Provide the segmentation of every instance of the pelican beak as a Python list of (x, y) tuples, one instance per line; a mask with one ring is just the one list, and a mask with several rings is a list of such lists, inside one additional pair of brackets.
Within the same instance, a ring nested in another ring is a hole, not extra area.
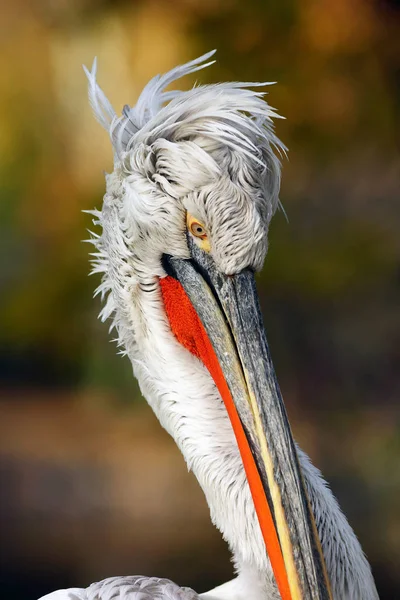
[(227, 409), (236, 436), (267, 551), (282, 600), (333, 600), (320, 542), (285, 408), (271, 359), (261, 315), (253, 272), (247, 269), (231, 277), (221, 273), (210, 255), (199, 248), (193, 240), (188, 239), (192, 259), (186, 260), (164, 255), (163, 262), (167, 274), (180, 283), (200, 321), (211, 350), (199, 353), (214, 379)]

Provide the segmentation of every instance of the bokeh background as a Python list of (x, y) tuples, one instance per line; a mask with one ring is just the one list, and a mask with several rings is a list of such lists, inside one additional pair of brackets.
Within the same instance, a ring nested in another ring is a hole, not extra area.
[[(289, 160), (284, 163), (282, 198), (290, 222), (278, 213), (271, 226), (269, 257), (259, 285), (273, 356), (296, 436), (331, 483), (372, 564), (382, 600), (400, 598), (399, 457), (400, 453), (399, 374), (399, 188), (400, 6), (397, 0), (149, 0), (145, 1), (77, 0), (2, 1), (0, 24), (0, 168), (1, 178), (0, 421), (1, 595), (8, 600), (34, 600), (55, 588), (87, 584), (110, 575), (140, 573), (170, 577), (201, 592), (231, 577), (232, 571), (228, 551), (209, 521), (206, 502), (170, 438), (162, 430), (138, 391), (127, 359), (119, 357), (106, 328), (96, 320), (100, 305), (91, 295), (99, 280), (88, 277), (88, 246), (81, 243), (92, 220), (81, 209), (100, 207), (104, 186), (103, 170), (112, 170), (112, 154), (106, 133), (95, 123), (87, 103), (85, 78), (81, 66), (99, 58), (99, 81), (117, 109), (134, 101), (150, 77), (216, 47), (218, 64), (197, 75), (197, 81), (268, 80), (280, 82), (269, 90), (269, 101), (288, 119), (277, 123), (278, 134), (290, 148)], [(181, 86), (192, 86), (195, 78), (186, 78)]]

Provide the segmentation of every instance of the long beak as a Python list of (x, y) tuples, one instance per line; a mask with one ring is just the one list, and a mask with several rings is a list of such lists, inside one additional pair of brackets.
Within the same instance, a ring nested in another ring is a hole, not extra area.
[(238, 443), (267, 550), (282, 600), (333, 600), (314, 517), (310, 505), (289, 423), (272, 362), (263, 325), (253, 273), (247, 269), (233, 276), (227, 276), (219, 272), (211, 256), (189, 239), (192, 260), (184, 260), (164, 255), (164, 265), (168, 274), (182, 286), (204, 329), (203, 349), (197, 353), (208, 368), (216, 383), (227, 408)]

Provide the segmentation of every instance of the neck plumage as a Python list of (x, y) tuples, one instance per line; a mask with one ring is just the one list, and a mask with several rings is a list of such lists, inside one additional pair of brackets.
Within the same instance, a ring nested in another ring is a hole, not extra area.
[[(154, 319), (154, 312), (146, 321), (146, 336), (138, 340), (132, 362), (143, 393), (165, 429), (172, 435), (203, 489), (210, 509), (211, 518), (229, 544), (239, 576), (250, 589), (258, 588), (257, 600), (269, 600), (279, 597), (263, 541), (236, 441), (226, 411), (213, 382), (204, 366), (174, 339), (165, 318)], [(299, 458), (320, 537), (335, 600), (377, 600), (378, 596), (368, 563), (357, 539), (333, 495), (317, 469), (312, 465), (306, 454), (299, 449)], [(146, 303), (150, 299), (147, 292)]]
[[(123, 276), (125, 265), (107, 247), (116, 245), (115, 234), (118, 229), (118, 211), (113, 202), (105, 202), (102, 214), (96, 213), (102, 222), (106, 220), (103, 237), (94, 242), (99, 251), (95, 270), (106, 273), (99, 290), (107, 299), (101, 315), (103, 320), (113, 315), (119, 343), (124, 348), (131, 361), (143, 394), (159, 419), (162, 426), (172, 435), (203, 490), (209, 506), (212, 520), (228, 543), (233, 555), (235, 566), (245, 590), (254, 590), (254, 594), (243, 596), (251, 600), (280, 600), (266, 551), (240, 455), (227, 413), (213, 381), (203, 364), (178, 343), (171, 332), (165, 313), (157, 276), (151, 277), (143, 284), (132, 286), (132, 279)], [(320, 537), (335, 600), (377, 600), (378, 596), (368, 563), (356, 537), (339, 507), (337, 502), (316, 468), (312, 466), (307, 456), (299, 449), (299, 458)]]

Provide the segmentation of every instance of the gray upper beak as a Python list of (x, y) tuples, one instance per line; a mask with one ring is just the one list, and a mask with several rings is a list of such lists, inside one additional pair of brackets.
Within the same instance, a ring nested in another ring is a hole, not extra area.
[(289, 423), (272, 362), (260, 311), (254, 276), (249, 269), (232, 276), (227, 276), (218, 270), (211, 256), (199, 248), (189, 235), (189, 244), (192, 260), (184, 260), (164, 255), (164, 262), (167, 273), (177, 279), (184, 288), (208, 335), (222, 370), (253, 455), (272, 517), (281, 550), (292, 600), (332, 600), (331, 591), (316, 525), (309, 501)]

